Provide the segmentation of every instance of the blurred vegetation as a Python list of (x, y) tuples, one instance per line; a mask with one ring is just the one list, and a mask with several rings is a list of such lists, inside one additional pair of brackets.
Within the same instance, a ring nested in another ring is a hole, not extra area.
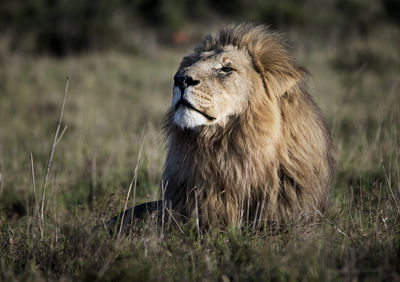
[(46, 52), (57, 55), (64, 55), (68, 53), (79, 52), (90, 49), (107, 48), (111, 42), (118, 40), (118, 31), (116, 26), (113, 21), (116, 5), (113, 5), (113, 1), (102, 0), (98, 1), (94, 4), (92, 1), (46, 0), (30, 0), (26, 1), (14, 1), (2, 2), (0, 9), (0, 24), (3, 32), (8, 32), (12, 34), (12, 49), (26, 49), (33, 52), (40, 53)]
[(385, 23), (400, 24), (399, 17), (400, 0), (329, 0), (325, 1), (307, 0), (270, 1), (254, 0), (250, 1), (242, 0), (224, 1), (198, 0), (186, 0), (182, 1), (174, 0), (100, 0), (95, 2), (88, 0), (19, 0), (0, 3), (0, 32), (9, 34), (11, 38), (10, 46), (11, 50), (19, 50), (36, 53), (46, 53), (60, 56), (73, 53), (112, 48), (117, 48), (131, 44), (126, 39), (126, 30), (133, 26), (147, 27), (155, 29), (160, 39), (170, 39), (171, 33), (184, 29), (188, 25), (195, 23), (207, 23), (214, 18), (228, 18), (232, 21), (249, 21), (268, 24), (277, 29), (302, 29), (319, 30), (322, 37), (334, 33), (342, 37), (346, 37), (356, 34), (366, 35), (378, 25)]

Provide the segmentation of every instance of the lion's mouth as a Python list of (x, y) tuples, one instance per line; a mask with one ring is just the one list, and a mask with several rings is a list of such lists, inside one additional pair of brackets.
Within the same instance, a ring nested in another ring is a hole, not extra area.
[(199, 113), (205, 117), (210, 121), (217, 119), (201, 111), (194, 107), (191, 103), (186, 100), (182, 98), (177, 102), (175, 106), (175, 110), (177, 110), (179, 106), (183, 106), (195, 111)]

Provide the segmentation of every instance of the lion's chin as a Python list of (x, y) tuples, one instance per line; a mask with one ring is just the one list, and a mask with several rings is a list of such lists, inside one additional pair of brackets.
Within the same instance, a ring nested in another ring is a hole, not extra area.
[(183, 106), (179, 106), (179, 108), (175, 111), (173, 120), (175, 124), (181, 128), (193, 128), (204, 125), (208, 125), (210, 123), (205, 116), (200, 113), (196, 111)]

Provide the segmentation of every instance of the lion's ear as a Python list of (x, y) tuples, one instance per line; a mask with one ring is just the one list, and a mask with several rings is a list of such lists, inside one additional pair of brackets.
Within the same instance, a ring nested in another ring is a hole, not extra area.
[(274, 54), (274, 56), (261, 56), (258, 60), (254, 60), (255, 67), (261, 74), (268, 92), (270, 92), (276, 96), (280, 97), (284, 95), (288, 92), (292, 92), (291, 90), (295, 88), (300, 82), (304, 80), (308, 73), (305, 69), (299, 66), (288, 58), (283, 56), (280, 54)]
[(265, 73), (266, 83), (269, 91), (273, 92), (276, 96), (280, 97), (287, 94), (292, 92), (297, 87), (300, 82), (304, 81), (305, 77), (308, 72), (301, 67), (296, 66), (292, 66), (285, 69), (268, 72)]

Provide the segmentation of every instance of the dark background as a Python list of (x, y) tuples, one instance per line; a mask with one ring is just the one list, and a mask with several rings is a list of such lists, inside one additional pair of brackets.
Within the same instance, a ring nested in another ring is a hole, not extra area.
[(62, 57), (68, 54), (108, 49), (133, 50), (137, 47), (130, 37), (134, 37), (132, 31), (144, 33), (154, 32), (159, 42), (163, 44), (180, 44), (193, 38), (193, 34), (185, 34), (188, 30), (188, 26), (209, 25), (219, 23), (248, 21), (269, 24), (272, 28), (283, 31), (296, 29), (323, 38), (333, 37), (342, 40), (355, 35), (367, 37), (372, 32), (383, 25), (400, 26), (400, 0), (289, 0), (285, 1), (237, 0), (228, 1), (188, 0), (179, 1), (175, 0), (101, 0), (97, 1), (85, 0), (16, 0), (14, 1), (1, 1), (0, 6), (0, 33), (8, 35), (10, 39), (9, 46), (11, 50), (40, 54), (44, 53)]

